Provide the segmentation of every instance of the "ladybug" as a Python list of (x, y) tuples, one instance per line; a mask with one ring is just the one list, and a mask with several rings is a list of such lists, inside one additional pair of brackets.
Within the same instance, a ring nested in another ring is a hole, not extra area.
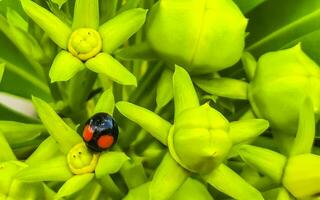
[(100, 151), (106, 150), (112, 147), (112, 145), (116, 143), (118, 138), (118, 128), (117, 124), (113, 118), (109, 114), (105, 113), (98, 113), (89, 118), (85, 124), (83, 132), (83, 139), (89, 149), (96, 152), (102, 152)]

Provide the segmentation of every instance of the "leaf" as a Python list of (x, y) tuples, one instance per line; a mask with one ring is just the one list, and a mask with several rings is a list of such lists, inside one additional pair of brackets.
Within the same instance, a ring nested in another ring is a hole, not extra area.
[(100, 155), (95, 171), (97, 179), (98, 178), (100, 178), (108, 174), (113, 174), (119, 171), (120, 169), (123, 165), (129, 158), (125, 153), (121, 152), (113, 152), (109, 151), (111, 152), (105, 152)]
[(100, 73), (105, 75), (112, 80), (120, 84), (127, 85), (131, 85), (135, 86), (137, 85), (137, 81), (134, 75), (119, 62), (114, 58), (108, 54), (104, 53), (100, 53), (95, 57), (88, 60), (85, 64), (89, 69), (97, 73)]
[(250, 21), (247, 30), (250, 33), (247, 39), (247, 50), (254, 54), (255, 56), (259, 56), (269, 51), (277, 50), (294, 40), (320, 28), (320, 24), (315, 22), (320, 20), (320, 3), (318, 0), (300, 1), (295, 1), (293, 4), (291, 0), (283, 0), (279, 1), (266, 1), (265, 3), (258, 7), (248, 14)]
[(164, 157), (160, 164), (157, 168), (152, 180), (150, 184), (149, 190), (150, 200), (165, 200), (170, 198), (179, 188), (186, 181), (189, 176), (189, 172), (187, 171), (183, 168), (173, 159), (169, 153), (167, 153)]
[(28, 182), (51, 181), (65, 181), (71, 178), (73, 175), (70, 170), (67, 163), (66, 157), (63, 155), (64, 156), (59, 156), (55, 158), (34, 164), (27, 167), (20, 171), (15, 177), (21, 181)]
[(127, 40), (136, 32), (138, 31), (145, 22), (147, 12), (148, 11), (140, 8), (135, 8), (137, 9), (132, 9), (121, 13), (116, 16), (105, 23), (101, 26), (100, 25), (99, 31), (103, 40), (103, 51), (107, 53), (111, 53), (112, 52)]
[(79, 191), (85, 187), (94, 177), (94, 174), (92, 173), (86, 173), (88, 174), (76, 175), (74, 176), (65, 182), (61, 187), (58, 192), (56, 196), (56, 198), (60, 198), (71, 195)]
[(4, 63), (0, 63), (0, 84), (1, 82), (5, 68), (5, 64)]
[(36, 97), (33, 97), (32, 99), (35, 107), (41, 120), (51, 136), (57, 141), (61, 149), (64, 153), (68, 153), (69, 150), (75, 145), (81, 142), (82, 140), (81, 138), (76, 131), (70, 128), (57, 114), (46, 102)]
[(175, 71), (173, 77), (173, 92), (174, 96), (175, 112), (175, 118), (182, 112), (185, 110), (199, 106), (199, 102), (198, 97), (195, 90), (190, 77), (187, 71), (181, 67), (176, 65), (175, 67)]
[(146, 130), (147, 131), (154, 137), (158, 140), (165, 145), (167, 145), (168, 140), (167, 142), (169, 132), (171, 125), (170, 123), (151, 111), (142, 107), (133, 104), (128, 102), (121, 101), (115, 104), (120, 113), (132, 121), (136, 123)]
[(217, 168), (207, 175), (203, 176), (207, 182), (218, 190), (226, 194), (235, 199), (248, 199), (263, 200), (263, 198), (260, 192), (248, 183), (237, 174), (224, 164), (220, 164)]
[(58, 81), (66, 81), (70, 79), (78, 72), (84, 69), (86, 67), (85, 66), (82, 62), (82, 61), (75, 57), (73, 55), (66, 51), (62, 50), (56, 56), (53, 61), (49, 74), (51, 81), (51, 83)]
[(76, 2), (75, 0), (74, 12), (73, 23), (72, 27), (74, 30), (78, 28), (90, 28), (97, 29), (99, 25), (99, 1), (97, 0), (77, 0)]
[(115, 102), (113, 94), (113, 90), (111, 89), (109, 89), (107, 90), (101, 94), (97, 103), (94, 110), (94, 113), (104, 112), (109, 114), (112, 115), (114, 110)]
[(206, 92), (219, 96), (234, 99), (246, 100), (247, 98), (248, 83), (244, 82), (244, 81), (228, 78), (219, 78), (205, 79), (195, 78), (194, 81), (196, 85)]
[(234, 0), (235, 4), (236, 3), (243, 13), (247, 13), (264, 2), (267, 0), (248, 0), (250, 1), (246, 0)]
[(10, 145), (11, 144), (15, 144), (22, 143), (26, 141), (34, 139), (39, 136), (43, 132), (45, 132), (45, 128), (43, 125), (39, 124), (30, 124), (13, 121), (4, 121), (0, 120), (0, 130), (6, 138)]
[[(25, 98), (31, 98), (31, 94), (36, 95), (47, 100), (51, 99), (50, 95), (49, 88), (39, 76), (35, 76), (36, 72), (26, 59), (23, 54), (21, 54), (17, 48), (7, 39), (5, 35), (0, 31), (0, 41), (1, 45), (5, 46), (7, 48), (0, 48), (0, 62), (6, 64), (5, 69), (2, 80), (0, 86), (0, 91), (3, 91), (12, 94), (24, 97)], [(0, 22), (1, 25), (1, 19)]]

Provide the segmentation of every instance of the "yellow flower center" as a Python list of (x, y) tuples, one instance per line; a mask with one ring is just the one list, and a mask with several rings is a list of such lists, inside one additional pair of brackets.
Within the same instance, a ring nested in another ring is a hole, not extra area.
[(94, 153), (90, 152), (84, 143), (80, 143), (76, 145), (68, 152), (67, 159), (67, 160), (70, 170), (75, 174), (82, 174), (89, 173), (94, 171), (98, 161), (99, 155)]
[(84, 61), (95, 56), (101, 51), (102, 45), (102, 41), (99, 33), (95, 30), (91, 28), (79, 28), (72, 33), (69, 39), (68, 46), (68, 48), (69, 52), (80, 59)]

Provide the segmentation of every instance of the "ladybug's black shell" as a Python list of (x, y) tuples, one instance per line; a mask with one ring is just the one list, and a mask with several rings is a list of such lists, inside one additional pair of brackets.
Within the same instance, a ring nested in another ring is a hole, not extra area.
[(104, 149), (100, 147), (99, 148), (98, 141), (101, 136), (107, 135), (112, 136), (113, 140), (113, 143), (108, 149), (112, 147), (111, 146), (117, 142), (118, 136), (118, 128), (117, 124), (113, 118), (109, 114), (105, 113), (97, 113), (87, 120), (84, 127), (90, 126), (89, 127), (91, 128), (92, 132), (92, 137), (90, 141), (86, 141), (84, 138), (84, 142), (85, 142), (87, 147), (93, 151), (98, 152), (100, 152), (107, 149), (105, 149)]

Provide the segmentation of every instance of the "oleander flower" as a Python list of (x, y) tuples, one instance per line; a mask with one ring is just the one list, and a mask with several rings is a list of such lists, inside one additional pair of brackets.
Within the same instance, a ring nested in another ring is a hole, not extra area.
[(51, 82), (60, 81), (66, 81), (73, 77), (78, 72), (86, 68), (105, 75), (112, 80), (121, 84), (128, 85), (137, 85), (136, 77), (128, 71), (123, 65), (110, 55), (116, 49), (135, 33), (144, 24), (146, 15), (146, 10), (139, 8), (129, 10), (121, 13), (103, 24), (99, 27), (99, 11), (98, 0), (77, 0), (75, 4), (73, 22), (71, 28), (47, 10), (30, 0), (21, 0), (22, 6), (24, 10), (30, 18), (34, 20), (62, 50), (56, 56), (52, 64), (49, 74)]
[[(220, 113), (207, 104), (200, 106), (198, 98), (189, 75), (182, 67), (176, 66), (173, 78), (173, 85), (175, 109), (175, 114), (174, 123), (172, 124), (162, 118), (149, 110), (124, 101), (116, 103), (117, 109), (126, 117), (140, 125), (162, 143), (168, 147), (168, 152), (157, 169), (149, 188), (150, 198), (159, 200), (164, 199), (168, 199), (185, 181), (191, 172), (199, 174), (207, 182), (217, 189), (236, 199), (262, 199), (262, 195), (223, 163), (231, 153), (234, 147), (250, 141), (265, 131), (268, 127), (268, 121), (261, 119), (253, 119), (230, 122)], [(169, 176), (171, 180), (167, 180)], [(235, 185), (234, 189), (231, 185)]]

